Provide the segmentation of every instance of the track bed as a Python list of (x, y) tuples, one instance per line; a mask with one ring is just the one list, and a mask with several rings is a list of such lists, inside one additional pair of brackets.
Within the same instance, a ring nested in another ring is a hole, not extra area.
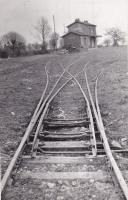
[[(99, 136), (99, 132), (95, 122), (95, 117), (92, 112), (97, 144), (97, 157), (95, 157), (95, 151), (92, 130), (90, 132), (90, 121), (87, 110), (87, 105), (79, 90), (77, 85), (73, 79), (56, 96), (51, 103), (44, 120), (44, 126), (40, 129), (39, 134), (36, 151), (31, 155), (31, 148), (35, 132), (32, 133), (28, 144), (23, 154), (20, 165), (13, 174), (13, 185), (7, 188), (2, 199), (15, 199), (15, 197), (22, 199), (64, 199), (125, 199), (123, 194), (114, 177), (113, 173), (109, 167), (108, 160), (103, 147), (101, 138)], [(110, 146), (113, 151), (120, 151), (120, 156), (123, 156), (123, 160), (118, 158), (119, 164), (125, 178), (127, 181), (127, 166), (125, 158), (128, 152), (122, 153), (122, 150), (128, 147), (123, 145), (122, 149), (118, 148), (110, 141)], [(51, 85), (57, 80), (57, 76), (56, 69), (59, 75), (60, 66), (56, 66), (58, 68), (49, 68), (49, 70)], [(79, 72), (81, 66), (84, 66), (85, 60), (79, 63), (74, 65), (70, 72), (72, 74), (75, 70), (75, 74)], [(88, 77), (93, 83), (94, 76), (98, 71), (96, 69), (88, 73)], [(94, 58), (98, 61), (103, 62), (103, 59), (99, 60), (99, 52), (95, 53), (91, 52), (90, 57)], [(82, 75), (79, 79), (82, 87), (85, 85), (84, 79)], [(64, 79), (71, 77), (70, 76), (64, 76)], [(62, 63), (64, 58), (59, 58)], [(50, 86), (47, 93), (51, 90)], [(86, 89), (85, 86), (85, 92), (88, 96)], [(53, 64), (55, 66), (55, 60)], [(91, 64), (93, 66), (93, 60)], [(62, 84), (64, 83), (62, 79)], [(31, 156), (36, 158), (31, 158)], [(100, 69), (103, 67), (103, 64)]]

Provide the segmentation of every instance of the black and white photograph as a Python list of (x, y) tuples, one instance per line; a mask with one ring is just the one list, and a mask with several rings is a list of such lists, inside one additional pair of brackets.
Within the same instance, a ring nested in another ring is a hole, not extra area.
[(0, 129), (1, 147), (0, 151), (1, 171), (1, 200), (128, 200), (128, 0), (0, 0)]

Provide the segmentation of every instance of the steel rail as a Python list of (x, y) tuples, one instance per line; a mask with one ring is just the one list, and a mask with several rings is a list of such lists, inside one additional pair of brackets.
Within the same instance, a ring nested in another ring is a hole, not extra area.
[[(95, 98), (97, 108), (98, 106), (98, 92), (97, 94), (98, 88), (98, 80), (101, 74), (109, 67), (115, 64), (116, 63), (117, 63), (122, 60), (117, 60), (119, 61), (116, 61), (107, 67), (103, 68), (96, 77), (95, 84)], [(99, 119), (103, 126), (103, 124), (101, 116), (100, 109), (97, 110), (97, 111)], [(96, 99), (96, 97), (97, 97), (97, 98)]]
[[(97, 90), (98, 76), (97, 78), (95, 86), (95, 93), (96, 97), (95, 95), (96, 101), (96, 107), (95, 107), (92, 97), (89, 86), (87, 76), (85, 71), (85, 76), (86, 82), (90, 96), (90, 100), (93, 108), (94, 115), (96, 119), (96, 122), (102, 138), (104, 147), (105, 149), (106, 154), (111, 164), (118, 181), (127, 200), (128, 200), (128, 188), (126, 183), (118, 166), (112, 154), (112, 152), (109, 145), (105, 132), (103, 124), (101, 115), (99, 106), (98, 101), (98, 96), (96, 90)], [(111, 66), (116, 63), (120, 61), (119, 60), (111, 64)], [(103, 69), (100, 74), (104, 71)]]
[(35, 117), (37, 113), (38, 112), (44, 98), (46, 91), (48, 87), (49, 80), (47, 70), (47, 68), (48, 64), (52, 61), (48, 61), (48, 62), (45, 67), (46, 81), (46, 83), (43, 93), (39, 102), (34, 113), (33, 117)]
[(69, 68), (74, 64), (77, 62), (81, 61), (81, 60), (85, 59), (85, 57), (83, 58), (78, 59), (80, 60), (75, 61), (69, 65), (66, 69), (63, 70), (62, 74), (61, 74), (53, 87), (50, 92), (45, 99), (40, 108), (41, 112), (45, 106), (45, 105), (50, 97), (52, 93), (55, 89), (60, 80), (63, 76), (65, 72), (65, 70)]
[[(44, 98), (44, 96), (46, 92), (47, 86), (44, 87), (46, 88), (45, 91), (43, 93), (42, 97), (37, 107), (29, 124), (29, 126), (28, 126), (24, 135), (21, 142), (16, 151), (7, 169), (2, 180), (1, 185), (2, 186), (1, 189), (2, 192), (4, 188), (7, 182), (7, 181), (11, 174), (13, 168), (18, 158), (21, 153), (22, 149), (23, 149), (28, 138), (36, 123), (42, 111), (41, 107), (42, 107), (41, 105)], [(66, 82), (68, 82), (72, 79), (71, 77), (71, 79)], [(47, 77), (48, 75), (46, 71)], [(63, 84), (65, 85), (68, 83)], [(73, 65), (75, 63), (74, 61)], [(46, 85), (48, 84), (47, 82)]]
[[(95, 150), (94, 149), (93, 155), (96, 156), (97, 154), (97, 149), (96, 140), (94, 126), (93, 119), (90, 106), (89, 102), (80, 84), (76, 78), (76, 75), (74, 76), (69, 72), (66, 70), (66, 71), (75, 81), (79, 87), (79, 88), (81, 91), (87, 104), (88, 112), (90, 120), (91, 130), (93, 137), (94, 141), (92, 142), (94, 142), (94, 146)], [(86, 64), (84, 68), (84, 71), (87, 66)], [(63, 68), (62, 64), (60, 62), (61, 67)]]
[(126, 198), (128, 200), (128, 189), (127, 185), (119, 168), (114, 158), (112, 153), (108, 142), (106, 136), (103, 123), (100, 110), (98, 100), (98, 91), (97, 93), (98, 87), (98, 82), (101, 75), (105, 70), (106, 68), (105, 69), (101, 71), (101, 72), (97, 77), (95, 84), (95, 91), (96, 105), (98, 116), (102, 130), (101, 135), (104, 142), (104, 147), (106, 151), (106, 153), (111, 164), (115, 174), (120, 185), (120, 187), (121, 187)]
[[(114, 60), (115, 59), (111, 59), (111, 60), (100, 62), (95, 64), (90, 67), (86, 68), (88, 67), (86, 66), (82, 69), (83, 70), (79, 72), (74, 76), (76, 77), (80, 75), (78, 74), (80, 74), (84, 71), (96, 66), (102, 64), (106, 63), (106, 62)], [(61, 67), (67, 72), (68, 72), (66, 67), (66, 70), (62, 65), (60, 62)], [(90, 61), (93, 60), (92, 58)]]
[[(48, 61), (48, 62), (45, 67), (45, 73), (47, 77), (46, 84), (44, 91), (38, 105), (34, 113), (34, 116), (32, 117), (35, 117), (37, 113), (38, 112), (44, 98), (44, 96), (46, 92), (48, 85), (48, 74), (47, 69), (46, 71), (48, 64), (52, 61)], [(63, 73), (61, 75), (52, 89), (51, 94), (52, 92), (55, 88), (61, 78), (65, 72), (63, 70)], [(66, 68), (66, 69), (70, 67), (75, 63), (80, 61), (82, 59), (79, 59), (79, 60), (74, 62)], [(46, 98), (48, 99), (50, 95)], [(83, 59), (85, 58), (81, 58)], [(46, 99), (45, 101), (47, 101)]]
[[(45, 102), (46, 106), (43, 112), (41, 117), (40, 118), (37, 128), (35, 134), (32, 147), (32, 152), (31, 157), (35, 148), (37, 138), (41, 127), (45, 116), (47, 110), (50, 103), (59, 92), (67, 83), (73, 79), (73, 77), (70, 78), (55, 92), (55, 93), (49, 100)], [(67, 67), (64, 71), (65, 72), (61, 74), (64, 74), (69, 67)], [(91, 61), (87, 62), (84, 68), (85, 70), (85, 68), (88, 64), (88, 63)], [(82, 71), (80, 72), (83, 72), (83, 68)], [(76, 75), (77, 77), (78, 72)]]
[[(63, 71), (59, 78), (58, 79), (50, 92), (43, 102), (41, 102), (39, 107), (38, 108), (38, 114), (37, 112), (38, 116), (37, 114), (38, 118), (39, 116), (43, 110), (50, 96), (56, 87), (60, 80), (63, 76), (65, 72), (65, 70), (63, 70)], [(77, 62), (78, 62), (83, 59), (85, 58), (82, 58), (78, 60), (69, 65), (66, 69), (67, 69)], [(34, 137), (34, 146), (35, 144), (36, 139)], [(46, 73), (48, 77), (48, 73), (46, 71)], [(36, 120), (37, 122), (37, 119)]]
[(86, 70), (87, 70), (98, 65), (103, 64), (110, 61), (115, 60), (115, 59), (116, 58), (105, 61), (101, 62), (95, 64), (90, 67), (86, 68)]
[[(46, 83), (45, 90), (43, 93), (42, 97), (41, 98), (41, 102), (40, 100), (35, 111), (32, 117), (28, 126), (22, 139), (13, 157), (4, 175), (1, 182), (1, 193), (2, 193), (10, 176), (13, 169), (17, 161), (17, 160), (21, 153), (24, 147), (27, 140), (28, 140), (29, 136), (33, 129), (41, 113), (43, 108), (44, 108), (44, 104), (42, 105), (41, 105), (44, 98), (45, 93), (47, 88), (47, 84), (49, 83)], [(74, 63), (79, 61), (83, 59), (85, 58), (83, 58), (81, 59), (80, 59), (74, 62), (69, 66), (68, 67), (72, 66)], [(50, 64), (49, 63), (51, 61), (48, 61), (48, 62), (46, 65)], [(45, 66), (45, 70), (47, 67)], [(47, 75), (48, 76), (47, 71), (46, 73)], [(47, 78), (47, 82), (48, 81), (48, 77)]]
[(40, 118), (38, 126), (36, 130), (36, 132), (34, 136), (34, 139), (32, 149), (32, 153), (34, 151), (36, 142), (39, 132), (39, 131), (41, 127), (46, 113), (50, 103), (51, 103), (51, 102), (63, 87), (70, 81), (71, 81), (72, 78), (68, 79), (56, 92), (55, 94), (54, 92), (54, 94), (46, 104), (45, 108)]
[[(7, 182), (10, 176), (14, 166), (17, 161), (18, 157), (19, 157), (21, 152), (25, 145), (26, 141), (27, 141), (29, 136), (33, 129), (38, 118), (40, 113), (38, 113), (38, 111), (44, 97), (47, 86), (47, 82), (46, 81), (46, 85), (42, 96), (40, 101), (39, 102), (35, 111), (31, 119), (29, 124), (23, 137), (13, 157), (5, 173), (1, 182), (1, 193), (3, 192), (3, 188), (4, 189)], [(50, 61), (49, 60), (45, 67), (45, 69), (46, 69)]]

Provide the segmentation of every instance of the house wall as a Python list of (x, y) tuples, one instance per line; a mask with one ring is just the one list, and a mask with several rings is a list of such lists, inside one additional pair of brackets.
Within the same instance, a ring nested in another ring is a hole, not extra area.
[(96, 38), (91, 38), (87, 36), (81, 36), (81, 46), (85, 48), (92, 48), (97, 47), (97, 43)]
[(90, 38), (87, 36), (81, 36), (81, 46), (85, 48), (89, 48), (90, 46)]
[(96, 36), (96, 27), (94, 26), (90, 26), (85, 24), (84, 26), (84, 24), (76, 23), (68, 27), (68, 32), (73, 31), (78, 31), (88, 35), (95, 36)]
[(96, 27), (94, 26), (88, 26), (88, 34), (92, 36), (96, 36)]
[(81, 40), (80, 36), (72, 33), (69, 34), (65, 36), (64, 35), (63, 42), (64, 40), (64, 45), (71, 45), (79, 47), (81, 47)]
[(91, 47), (90, 46), (90, 37), (87, 37), (87, 48)]

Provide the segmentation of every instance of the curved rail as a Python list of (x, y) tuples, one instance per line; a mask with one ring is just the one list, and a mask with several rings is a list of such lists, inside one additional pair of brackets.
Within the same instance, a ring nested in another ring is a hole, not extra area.
[[(38, 122), (41, 124), (47, 111), (47, 109), (49, 105), (54, 98), (57, 94), (68, 82), (74, 78), (75, 77), (72, 77), (65, 82), (67, 83), (64, 83), (50, 99), (51, 100), (48, 100), (50, 96), (54, 90), (57, 85), (60, 79), (58, 80), (57, 81), (54, 86), (54, 89), (52, 87), (52, 91), (51, 93), (43, 102), (44, 96), (46, 92), (48, 85), (48, 79), (47, 66), (50, 61), (49, 61), (45, 67), (45, 70), (47, 78), (46, 85), (42, 96), (35, 111), (27, 129), (26, 130), (26, 131), (19, 146), (14, 155), (5, 173), (1, 183), (1, 190), (2, 192), (4, 188), (11, 173), (15, 164), (23, 149), (28, 138), (36, 123), (38, 119), (41, 114), (42, 113), (42, 119)], [(73, 63), (65, 69), (61, 75), (61, 78), (68, 69), (68, 68), (73, 65), (76, 61)], [(88, 101), (87, 97), (85, 96), (84, 92), (81, 88), (81, 90), (86, 100)], [(78, 82), (79, 87), (81, 87), (80, 85), (78, 81), (76, 80), (77, 84)], [(80, 58), (77, 62), (81, 60), (85, 58), (83, 58), (81, 59)], [(89, 114), (91, 117), (91, 114), (89, 110)], [(87, 103), (88, 104), (89, 104), (89, 102)], [(43, 114), (42, 112), (43, 111)], [(39, 131), (39, 128), (38, 129)], [(36, 139), (35, 140), (36, 142)]]
[(52, 61), (48, 61), (48, 62), (45, 67), (46, 80), (46, 84), (42, 95), (40, 100), (34, 113), (33, 117), (35, 117), (37, 113), (38, 112), (44, 98), (46, 91), (48, 87), (49, 80), (47, 70), (47, 68), (48, 64)]
[[(24, 147), (26, 141), (27, 141), (30, 134), (34, 127), (37, 120), (39, 116), (39, 113), (38, 113), (40, 105), (41, 105), (43, 99), (47, 88), (48, 82), (48, 78), (47, 76), (47, 80), (45, 88), (42, 96), (40, 101), (39, 102), (35, 111), (28, 126), (24, 135), (22, 139), (20, 144), (17, 149), (8, 167), (1, 182), (1, 194), (10, 176), (14, 166), (17, 161), (17, 160), (21, 153)], [(45, 71), (47, 67), (50, 61), (46, 64), (45, 69)]]
[[(128, 188), (126, 183), (118, 166), (117, 165), (117, 164), (113, 156), (108, 142), (107, 139), (104, 128), (102, 120), (99, 106), (98, 101), (97, 90), (97, 86), (99, 77), (102, 73), (104, 71), (103, 69), (99, 75), (98, 75), (95, 86), (95, 93), (96, 97), (95, 95), (96, 101), (96, 107), (95, 107), (91, 94), (87, 78), (86, 71), (85, 74), (86, 83), (88, 88), (90, 99), (93, 109), (94, 115), (96, 119), (96, 122), (102, 138), (106, 154), (113, 168), (115, 174), (119, 183), (126, 198), (128, 200)], [(112, 65), (118, 62), (119, 62), (119, 60), (111, 64)]]
[[(47, 103), (47, 101), (45, 102), (46, 106), (39, 121), (39, 123), (37, 127), (33, 142), (32, 148), (32, 152), (31, 156), (33, 157), (33, 152), (36, 147), (34, 146), (36, 146), (36, 142), (38, 135), (39, 132), (42, 125), (43, 120), (47, 111), (48, 107), (50, 103), (55, 97), (64, 86), (70, 81), (74, 78), (73, 76), (65, 82), (55, 93), (48, 101)], [(64, 70), (62, 74), (64, 74), (69, 67), (68, 66), (65, 70), (63, 67)], [(88, 62), (87, 62), (84, 68), (85, 71), (85, 68), (89, 63), (92, 59)], [(75, 75), (76, 77), (80, 72)], [(81, 72), (82, 74), (83, 70), (82, 68)], [(49, 94), (48, 96), (50, 96)]]
[(115, 60), (115, 59), (116, 58), (105, 61), (97, 63), (85, 69), (87, 70), (92, 68), (98, 65), (103, 64), (110, 61)]
[[(65, 72), (65, 70), (69, 68), (74, 64), (77, 62), (79, 62), (79, 61), (84, 59), (86, 57), (82, 58), (78, 59), (80, 60), (75, 61), (71, 64), (65, 69), (64, 69), (62, 73), (59, 77), (55, 84), (48, 95), (47, 96), (43, 102), (41, 100), (40, 106), (38, 108), (37, 116), (35, 116), (35, 118), (36, 122), (38, 117), (39, 117), (45, 106), (52, 93), (55, 89), (60, 80), (63, 76)], [(48, 81), (48, 74), (46, 70), (47, 78)], [(34, 145), (35, 143), (35, 138), (34, 140)]]
[(111, 164), (115, 174), (120, 185), (120, 186), (122, 189), (124, 193), (127, 200), (128, 200), (128, 188), (126, 183), (118, 166), (113, 156), (107, 140), (105, 132), (103, 123), (100, 110), (98, 100), (98, 96), (97, 92), (98, 86), (98, 82), (99, 78), (103, 72), (104, 72), (106, 68), (105, 69), (101, 71), (101, 72), (97, 77), (95, 85), (95, 91), (96, 105), (98, 116), (100, 123), (100, 125), (102, 129), (101, 135), (104, 142), (104, 147), (106, 151), (106, 153)]
[[(44, 72), (46, 72), (47, 78), (46, 85), (42, 96), (40, 101), (39, 102), (35, 111), (28, 126), (24, 135), (14, 155), (5, 173), (1, 182), (1, 193), (2, 193), (8, 180), (15, 165), (17, 161), (17, 160), (24, 148), (25, 144), (28, 140), (30, 134), (33, 130), (33, 128), (34, 128), (37, 121), (44, 107), (49, 97), (48, 96), (47, 100), (45, 98), (45, 103), (43, 102), (42, 102), (44, 98), (44, 96), (46, 92), (48, 84), (48, 76), (47, 71)], [(68, 68), (74, 64), (75, 63), (85, 58), (85, 57), (83, 58), (78, 60), (74, 62), (70, 65), (66, 68)], [(46, 71), (46, 69), (50, 61), (46, 64), (45, 69)], [(61, 73), (63, 74), (66, 72)], [(66, 81), (68, 82), (71, 80)], [(46, 106), (47, 108), (47, 105)]]
[[(80, 84), (76, 78), (78, 74), (79, 76), (80, 72), (76, 75), (74, 76), (69, 72), (66, 70), (66, 71), (75, 81), (79, 87), (82, 93), (87, 104), (87, 106), (88, 110), (87, 110), (89, 115), (90, 121), (90, 125), (92, 126), (90, 126), (93, 137), (93, 144), (94, 142), (93, 146), (94, 144), (93, 155), (96, 156), (97, 154), (97, 149), (96, 140), (94, 126), (93, 119), (90, 106), (89, 102)], [(87, 66), (86, 64), (84, 68), (82, 71), (82, 72), (85, 71), (85, 70)], [(61, 67), (63, 68), (62, 64), (60, 62)]]

